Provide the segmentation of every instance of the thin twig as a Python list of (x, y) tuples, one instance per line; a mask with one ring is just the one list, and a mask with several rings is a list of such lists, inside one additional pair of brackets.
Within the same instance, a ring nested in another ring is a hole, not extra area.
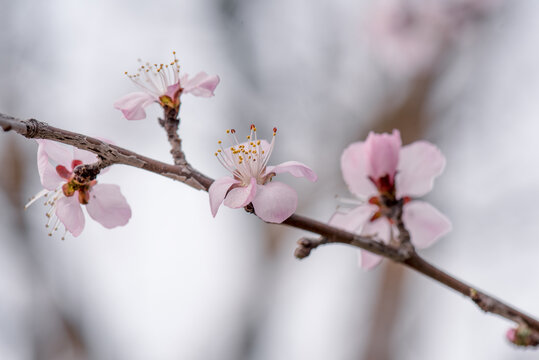
[[(299, 215), (294, 214), (286, 220), (282, 224), (322, 235), (321, 239), (314, 239), (303, 238), (298, 244), (296, 255), (308, 256), (313, 249), (322, 244), (337, 243), (351, 245), (384, 257), (407, 266), (442, 284), (460, 293), (474, 301), (483, 311), (495, 314), (513, 321), (520, 326), (525, 325), (534, 332), (533, 336), (537, 337), (539, 333), (539, 321), (515, 308), (455, 278), (422, 259), (413, 248), (394, 247), (386, 245), (369, 236), (362, 236), (339, 229), (322, 222)], [(123, 148), (105, 143), (97, 139), (83, 135), (52, 127), (46, 124), (33, 119), (24, 121), (0, 113), (0, 126), (6, 131), (12, 130), (28, 138), (47, 139), (67, 144), (95, 153), (103, 163), (97, 166), (120, 164), (132, 166), (156, 173), (185, 183), (193, 188), (207, 191), (213, 180), (197, 171), (189, 165), (170, 165), (143, 156)], [(402, 230), (397, 222), (400, 232), (406, 234), (403, 223)]]
[(182, 166), (188, 165), (186, 160), (185, 155), (182, 149), (182, 141), (178, 134), (178, 130), (180, 122), (180, 120), (178, 117), (179, 108), (177, 109), (165, 107), (164, 112), (164, 119), (158, 119), (159, 123), (166, 131), (168, 140), (171, 146), (170, 152), (174, 160), (175, 165)]
[(188, 165), (182, 166), (171, 165), (143, 156), (121, 147), (109, 144), (95, 138), (53, 127), (45, 123), (32, 119), (23, 121), (0, 113), (0, 126), (7, 131), (11, 130), (28, 138), (41, 139), (47, 139), (67, 144), (96, 154), (107, 167), (113, 164), (120, 164), (127, 165), (143, 169), (179, 181), (183, 182), (196, 189), (207, 191), (213, 180), (200, 173)]

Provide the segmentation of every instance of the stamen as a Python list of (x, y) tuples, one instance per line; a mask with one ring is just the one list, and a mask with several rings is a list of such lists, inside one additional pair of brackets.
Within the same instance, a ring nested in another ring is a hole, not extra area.
[(268, 181), (265, 171), (265, 167), (271, 154), (274, 144), (275, 138), (272, 138), (272, 141), (268, 149), (263, 149), (262, 141), (258, 139), (256, 131), (257, 127), (252, 123), (250, 127), (251, 133), (246, 137), (248, 141), (240, 144), (235, 133), (235, 129), (229, 129), (225, 132), (232, 137), (232, 145), (226, 149), (222, 147), (222, 142), (218, 141), (220, 149), (215, 154), (221, 164), (244, 184), (248, 184), (251, 178), (256, 178), (258, 184), (262, 184)]

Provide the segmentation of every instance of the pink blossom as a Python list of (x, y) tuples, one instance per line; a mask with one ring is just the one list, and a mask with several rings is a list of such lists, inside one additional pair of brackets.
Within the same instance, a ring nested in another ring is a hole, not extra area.
[(128, 94), (115, 102), (114, 107), (120, 110), (128, 120), (138, 120), (143, 119), (147, 116), (144, 108), (153, 103), (159, 103), (165, 110), (172, 109), (177, 113), (181, 102), (179, 97), (185, 93), (190, 93), (196, 96), (203, 97), (209, 97), (214, 96), (214, 91), (220, 80), (217, 75), (211, 76), (202, 71), (191, 78), (186, 74), (180, 76), (180, 67), (174, 51), (174, 60), (168, 64), (151, 64), (147, 62), (139, 67), (136, 74), (132, 75), (125, 73), (133, 82), (143, 90), (142, 92), (136, 92)]
[(44, 189), (34, 196), (26, 206), (26, 208), (43, 196), (47, 198), (45, 204), (49, 209), (46, 214), (49, 220), (46, 226), (51, 229), (49, 235), (56, 231), (60, 223), (75, 237), (81, 234), (85, 224), (85, 220), (81, 205), (85, 205), (87, 211), (91, 218), (102, 224), (105, 228), (112, 228), (126, 224), (131, 216), (131, 210), (120, 190), (119, 185), (109, 184), (97, 184), (96, 180), (81, 183), (74, 178), (73, 170), (80, 165), (93, 163), (97, 161), (96, 155), (73, 147), (63, 146), (55, 142), (47, 140), (38, 140), (38, 171)]
[[(445, 165), (445, 158), (434, 145), (425, 141), (420, 141), (401, 147), (400, 131), (394, 130), (392, 134), (376, 134), (371, 132), (365, 142), (356, 142), (347, 147), (341, 156), (341, 166), (344, 179), (350, 191), (359, 198), (359, 201), (347, 201), (358, 206), (348, 211), (339, 210), (331, 217), (330, 224), (364, 235), (375, 235), (386, 244), (396, 244), (398, 237), (398, 231), (392, 218), (394, 205), (403, 204), (403, 221), (411, 236), (411, 243), (418, 248), (426, 248), (451, 230), (451, 223), (443, 214), (426, 202), (412, 199), (426, 194), (432, 189), (434, 178), (441, 174)], [(376, 266), (381, 260), (380, 256), (361, 250), (360, 255), (361, 266), (366, 269)]]
[(387, 69), (401, 75), (412, 75), (432, 69), (442, 55), (445, 47), (460, 37), (466, 29), (483, 18), (496, 7), (502, 0), (450, 0), (446, 1), (432, 0), (423, 1), (405, 0), (381, 0), (373, 3), (372, 13), (369, 15), (366, 29), (374, 55)]
[(367, 26), (367, 32), (370, 36), (371, 44), (374, 54), (380, 62), (390, 70), (403, 75), (414, 74), (430, 67), (435, 61), (444, 45), (447, 28), (447, 20), (438, 1), (426, 1), (419, 4), (414, 4), (406, 0), (381, 0), (375, 4)]
[(275, 127), (271, 143), (257, 138), (256, 127), (251, 124), (251, 133), (247, 138), (247, 142), (239, 143), (233, 129), (226, 131), (233, 137), (235, 145), (224, 149), (219, 141), (220, 148), (215, 154), (220, 162), (233, 176), (227, 176), (217, 180), (210, 186), (209, 193), (211, 211), (214, 218), (222, 202), (226, 206), (232, 208), (240, 208), (252, 203), (256, 214), (263, 220), (267, 222), (278, 223), (282, 222), (295, 212), (297, 205), (297, 192), (285, 183), (271, 181), (273, 176), (287, 171), (295, 177), (304, 177), (313, 182), (317, 179), (316, 175), (308, 166), (296, 161), (288, 161), (275, 166), (267, 166), (275, 141), (276, 129)]

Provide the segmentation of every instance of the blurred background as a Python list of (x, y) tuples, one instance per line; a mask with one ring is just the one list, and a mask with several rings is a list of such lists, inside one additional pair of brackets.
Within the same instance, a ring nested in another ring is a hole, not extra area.
[[(539, 33), (539, 2), (532, 0), (319, 0), (245, 0), (67, 1), (0, 0), (0, 112), (24, 119), (32, 117), (58, 127), (108, 139), (144, 155), (171, 163), (165, 132), (157, 125), (158, 105), (149, 108), (147, 120), (127, 122), (111, 103), (136, 88), (122, 73), (135, 71), (138, 58), (158, 63), (170, 61), (175, 49), (184, 72), (218, 74), (222, 79), (213, 99), (183, 96), (180, 132), (188, 160), (198, 169), (214, 178), (227, 174), (212, 155), (227, 128), (235, 127), (241, 135), (255, 122), (262, 138), (275, 126), (279, 129), (272, 164), (292, 159), (306, 163), (320, 175), (317, 184), (283, 175), (278, 178), (300, 191), (299, 213), (324, 221), (330, 218), (338, 203), (334, 196), (350, 196), (340, 175), (339, 156), (350, 142), (363, 140), (370, 130), (385, 131), (400, 128), (405, 143), (424, 138), (439, 146), (447, 158), (447, 167), (427, 199), (451, 219), (455, 230), (421, 255), (450, 273), (539, 317), (539, 220), (539, 142), (536, 135), (539, 129), (539, 45), (534, 34)], [(47, 236), (45, 208), (38, 203), (24, 212), (24, 203), (41, 189), (36, 164), (37, 143), (8, 132), (0, 138), (0, 359), (112, 359), (200, 360), (347, 359), (538, 359), (537, 351), (516, 349), (503, 336), (512, 323), (481, 312), (470, 301), (432, 281), (387, 261), (369, 273), (358, 268), (356, 249), (337, 245), (322, 247), (300, 262), (292, 257), (296, 241), (307, 233), (278, 226), (270, 226), (245, 213), (222, 207), (215, 220), (210, 213), (207, 194), (160, 176), (118, 165), (98, 180), (104, 183), (119, 183), (134, 212), (129, 225), (109, 231), (89, 219), (81, 236), (60, 241), (60, 235)]]

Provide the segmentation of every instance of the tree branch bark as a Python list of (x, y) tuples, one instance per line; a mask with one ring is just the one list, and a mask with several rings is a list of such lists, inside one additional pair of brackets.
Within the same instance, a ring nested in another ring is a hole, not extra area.
[[(419, 256), (409, 242), (409, 234), (404, 227), (397, 213), (397, 224), (401, 238), (402, 246), (396, 247), (384, 244), (369, 236), (362, 236), (339, 229), (322, 222), (299, 215), (294, 214), (286, 220), (282, 224), (321, 235), (319, 239), (302, 238), (298, 243), (295, 255), (299, 258), (306, 258), (311, 251), (321, 245), (339, 243), (354, 246), (371, 252), (402, 264), (460, 293), (469, 298), (479, 306), (483, 311), (495, 314), (521, 325), (527, 326), (533, 333), (532, 337), (539, 338), (539, 321), (515, 308), (461, 281), (439, 269), (426, 261)], [(95, 166), (98, 170), (114, 164), (123, 164), (143, 169), (184, 183), (196, 189), (207, 191), (213, 180), (190, 166), (186, 161), (184, 165), (170, 165), (138, 154), (131, 151), (99, 140), (88, 136), (53, 127), (33, 119), (23, 121), (0, 113), (0, 126), (6, 131), (13, 131), (28, 138), (41, 139), (47, 139), (67, 144), (96, 154), (100, 160)]]

